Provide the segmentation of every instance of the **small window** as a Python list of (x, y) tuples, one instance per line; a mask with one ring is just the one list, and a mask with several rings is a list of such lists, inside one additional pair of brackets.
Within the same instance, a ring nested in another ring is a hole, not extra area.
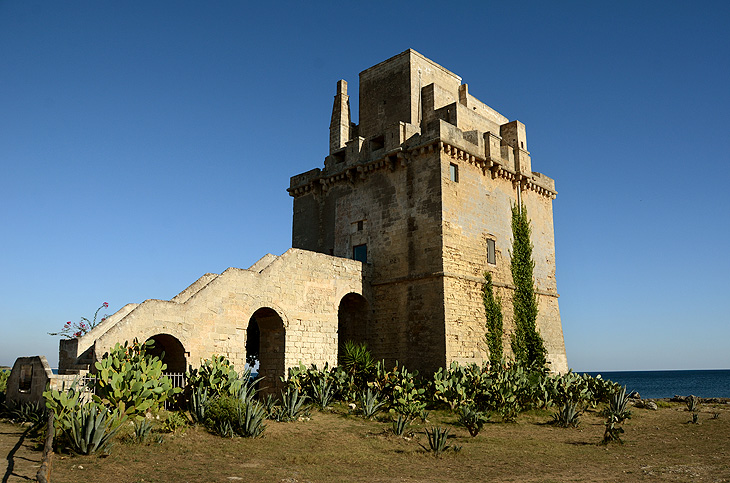
[(367, 244), (362, 244), (353, 247), (353, 259), (367, 264)]
[(487, 262), (490, 264), (496, 264), (495, 244), (495, 240), (491, 239), (487, 239)]
[(371, 152), (377, 151), (378, 150), (384, 148), (385, 140), (384, 134), (379, 136), (375, 137), (370, 140), (370, 144)]
[(20, 393), (29, 393), (31, 389), (32, 385), (32, 373), (33, 365), (21, 365), (20, 369), (19, 380), (19, 384), (18, 388)]
[(357, 222), (357, 231), (362, 231), (364, 227), (364, 222), (365, 221), (361, 220)]
[(459, 179), (458, 166), (454, 164), (450, 164), (449, 168), (450, 180), (454, 182), (459, 182)]

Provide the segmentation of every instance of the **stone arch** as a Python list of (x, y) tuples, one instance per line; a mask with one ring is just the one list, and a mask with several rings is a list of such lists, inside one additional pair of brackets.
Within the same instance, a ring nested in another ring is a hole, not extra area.
[(263, 307), (256, 310), (250, 318), (247, 329), (246, 342), (246, 360), (252, 367), (258, 362), (258, 377), (263, 378), (259, 386), (264, 394), (269, 393), (277, 394), (283, 384), (280, 379), (285, 373), (286, 330), (284, 320), (276, 310), (270, 307)]
[(365, 342), (371, 350), (373, 349), (371, 329), (371, 311), (370, 304), (362, 295), (352, 292), (343, 296), (339, 304), (338, 313), (338, 352), (345, 342), (349, 340), (360, 343)]
[(150, 349), (146, 353), (162, 358), (163, 363), (167, 364), (166, 372), (171, 373), (184, 373), (187, 369), (187, 361), (185, 348), (181, 342), (175, 337), (169, 334), (164, 333), (160, 333), (147, 338), (146, 341), (153, 340), (155, 345)]

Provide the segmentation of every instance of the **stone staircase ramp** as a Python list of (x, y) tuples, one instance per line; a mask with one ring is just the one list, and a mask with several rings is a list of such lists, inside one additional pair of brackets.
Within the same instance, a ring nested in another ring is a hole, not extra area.
[(281, 257), (277, 256), (270, 253), (268, 253), (256, 262), (247, 270), (260, 273), (275, 261)]
[(218, 274), (212, 273), (206, 273), (193, 283), (169, 301), (181, 304), (187, 302), (190, 298), (201, 290), (210, 283), (210, 282), (218, 277)]

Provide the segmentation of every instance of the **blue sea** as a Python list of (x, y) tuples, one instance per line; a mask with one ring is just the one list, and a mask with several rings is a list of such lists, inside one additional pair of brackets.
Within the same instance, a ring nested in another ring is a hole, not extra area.
[(626, 386), (628, 392), (637, 391), (642, 398), (670, 398), (676, 395), (684, 396), (693, 395), (705, 398), (714, 397), (730, 397), (730, 370), (675, 370), (671, 371), (622, 371), (586, 372), (592, 376), (601, 375), (601, 377)]

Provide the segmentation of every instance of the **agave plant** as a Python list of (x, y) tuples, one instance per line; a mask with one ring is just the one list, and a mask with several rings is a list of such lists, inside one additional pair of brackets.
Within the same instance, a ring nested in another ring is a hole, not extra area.
[(38, 426), (45, 422), (47, 418), (46, 406), (38, 402), (26, 402), (19, 405), (8, 411), (7, 418), (17, 423), (30, 423), (34, 426)]
[(291, 390), (293, 389), (291, 387), (287, 387), (286, 392), (282, 392), (281, 403), (281, 407), (277, 415), (277, 421), (292, 421), (296, 420), (306, 412), (308, 408), (304, 404), (307, 398), (306, 396), (302, 395), (300, 396), (298, 389)]
[(189, 410), (194, 422), (201, 424), (205, 422), (206, 416), (206, 409), (209, 401), (207, 388), (201, 385), (199, 385), (193, 389), (189, 403)]
[(620, 423), (631, 417), (631, 412), (627, 409), (629, 398), (625, 386), (621, 387), (614, 393), (609, 401), (608, 407), (606, 411), (608, 415), (612, 415), (616, 416)]
[(243, 409), (239, 409), (238, 416), (238, 428), (237, 432), (240, 436), (247, 437), (257, 437), (261, 435), (266, 427), (264, 421), (266, 418), (267, 411), (263, 404), (251, 400)]
[(332, 380), (325, 377), (320, 377), (312, 386), (313, 400), (317, 406), (323, 409), (329, 405), (334, 395)]
[(395, 435), (402, 436), (409, 424), (408, 418), (399, 413), (397, 419), (394, 419), (392, 425), (393, 431)]
[(605, 430), (602, 443), (607, 444), (613, 441), (617, 442), (622, 443), (620, 435), (624, 433), (623, 427), (619, 426), (620, 422), (617, 416), (610, 414), (605, 423)]
[(472, 405), (465, 405), (460, 408), (458, 422), (467, 429), (472, 437), (477, 436), (483, 426), (488, 420), (489, 416), (478, 410)]
[(79, 407), (71, 419), (71, 427), (67, 432), (71, 449), (76, 453), (87, 455), (106, 450), (110, 445), (111, 439), (117, 432), (126, 416), (118, 417), (118, 410), (111, 411), (102, 406), (95, 403), (89, 403)]
[(624, 386), (614, 393), (609, 401), (609, 404), (606, 410), (607, 419), (605, 423), (605, 430), (603, 440), (604, 444), (615, 441), (622, 443), (620, 436), (625, 432), (620, 424), (627, 419), (631, 417), (631, 412), (627, 409), (629, 397), (626, 393), (626, 387)]
[(371, 388), (368, 388), (367, 391), (363, 391), (360, 398), (362, 409), (362, 413), (364, 417), (368, 419), (372, 419), (375, 415), (385, 403), (385, 401), (380, 401), (378, 398), (378, 393), (371, 390)]
[(438, 456), (451, 447), (447, 442), (449, 434), (448, 428), (443, 428), (439, 427), (432, 427), (430, 431), (426, 429), (427, 436), (428, 438), (429, 448), (423, 447)]
[(579, 416), (581, 412), (578, 408), (577, 403), (573, 402), (567, 401), (553, 414), (553, 423), (560, 427), (566, 428), (571, 427), (576, 428), (579, 424)]
[(151, 422), (146, 417), (138, 421), (134, 421), (134, 438), (135, 442), (143, 444), (147, 442), (148, 439), (151, 432), (152, 426)]

